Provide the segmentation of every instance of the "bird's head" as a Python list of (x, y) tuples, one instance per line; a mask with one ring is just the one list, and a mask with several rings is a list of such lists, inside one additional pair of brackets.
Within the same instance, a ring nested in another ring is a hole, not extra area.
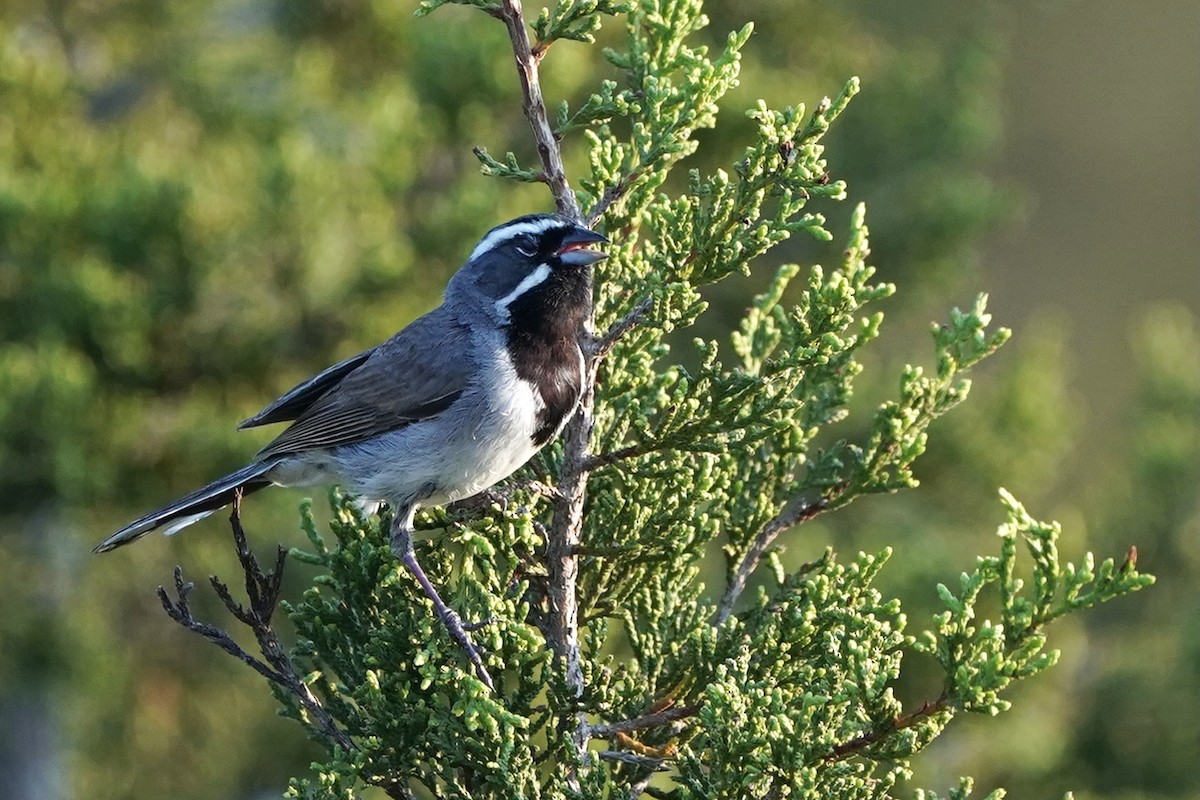
[(498, 316), (505, 319), (512, 313), (514, 305), (544, 304), (556, 306), (566, 302), (582, 302), (590, 284), (589, 267), (607, 256), (589, 246), (606, 242), (606, 237), (564, 217), (551, 214), (534, 214), (520, 217), (493, 228), (477, 244), (465, 265), (452, 280), (447, 293), (466, 293), (490, 305)]

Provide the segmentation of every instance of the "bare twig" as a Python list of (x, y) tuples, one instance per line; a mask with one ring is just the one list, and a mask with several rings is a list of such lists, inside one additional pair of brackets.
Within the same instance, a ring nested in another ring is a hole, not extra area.
[(900, 716), (884, 726), (864, 733), (848, 741), (834, 747), (832, 751), (823, 758), (827, 761), (835, 761), (855, 754), (881, 741), (886, 737), (900, 730), (908, 728), (924, 719), (940, 713), (953, 711), (954, 705), (945, 692), (933, 701), (927, 701), (914, 711)]
[[(654, 776), (654, 770), (647, 773), (644, 777), (632, 784), (628, 795), (629, 800), (639, 800), (647, 789)], [(665, 767), (658, 767), (659, 771)]]
[(270, 624), (271, 618), (278, 602), (286, 552), (282, 547), (278, 548), (273, 571), (264, 573), (249, 547), (239, 517), (240, 493), (232, 505), (230, 520), (236, 551), (244, 573), (248, 607), (234, 600), (227, 586), (214, 575), (209, 580), (229, 612), (253, 632), (264, 660), (260, 660), (246, 652), (224, 631), (195, 619), (191, 613), (187, 597), (194, 585), (184, 582), (181, 567), (177, 566), (174, 573), (176, 599), (172, 600), (165, 588), (160, 586), (157, 593), (167, 614), (185, 628), (201, 635), (248, 665), (295, 697), (312, 725), (331, 747), (335, 745), (349, 751), (357, 747), (346, 732), (340, 728), (304, 682)]
[(587, 216), (587, 222), (590, 227), (595, 225), (612, 204), (622, 197), (629, 187), (639, 176), (639, 172), (635, 171), (623, 177), (616, 183), (607, 187), (601, 197)]
[[(581, 663), (577, 598), (578, 552), (582, 534), (584, 501), (589, 472), (586, 465), (593, 424), (595, 357), (587, 357), (584, 366), (583, 395), (577, 412), (567, 426), (564, 437), (564, 459), (546, 548), (549, 612), (544, 619), (544, 634), (553, 653), (564, 664), (566, 686), (575, 697), (581, 697), (584, 689)], [(502, 20), (508, 30), (522, 92), (524, 113), (530, 125), (547, 184), (554, 198), (558, 212), (574, 220), (583, 220), (577, 200), (567, 180), (559, 146), (549, 121), (539, 82), (538, 67), (544, 48), (536, 54), (531, 49), (520, 0), (502, 0), (491, 12)], [(574, 715), (572, 736), (580, 763), (587, 760), (586, 718), (580, 711)], [(593, 338), (594, 325), (590, 310), (582, 334), (584, 342)], [(578, 789), (578, 779), (572, 776), (573, 788)]]
[(791, 503), (765, 524), (756, 537), (751, 547), (738, 566), (720, 601), (715, 619), (716, 626), (724, 623), (732, 613), (734, 605), (746, 587), (749, 577), (756, 569), (762, 558), (778, 536), (790, 528), (812, 519), (827, 509), (831, 501), (830, 497), (824, 497), (812, 502), (797, 500)]
[[(596, 754), (600, 759), (628, 764), (654, 771), (663, 771), (669, 768), (664, 765), (662, 758), (658, 758), (640, 755), (624, 751), (605, 750)], [(641, 792), (631, 796), (637, 797)]]
[(213, 626), (195, 619), (191, 613), (188, 597), (195, 585), (190, 582), (184, 583), (181, 565), (174, 568), (174, 583), (176, 599), (172, 600), (167, 590), (161, 584), (157, 589), (157, 594), (166, 613), (180, 625), (202, 636), (254, 669), (267, 679), (282, 685), (284, 681), (283, 677), (273, 670), (268, 665), (252, 656), (239, 646), (228, 634)]
[(613, 451), (588, 456), (586, 465), (589, 471), (642, 455), (649, 451), (638, 445), (630, 445)]
[(535, 54), (531, 47), (520, 0), (504, 0), (494, 13), (504, 22), (509, 32), (518, 75), (522, 89), (524, 113), (531, 127), (546, 181), (554, 197), (558, 212), (574, 220), (583, 220), (577, 200), (567, 180), (559, 146), (549, 121), (538, 77), (538, 65), (545, 51)]
[(653, 305), (653, 298), (647, 297), (622, 318), (614, 323), (604, 335), (594, 340), (591, 345), (591, 352), (594, 357), (601, 357), (608, 353), (620, 338), (640, 322)]
[(700, 709), (699, 704), (690, 704), (646, 715), (636, 718), (613, 723), (592, 725), (588, 725), (588, 732), (592, 739), (610, 738), (619, 734), (625, 734), (635, 731), (664, 725), (668, 723), (694, 716)]

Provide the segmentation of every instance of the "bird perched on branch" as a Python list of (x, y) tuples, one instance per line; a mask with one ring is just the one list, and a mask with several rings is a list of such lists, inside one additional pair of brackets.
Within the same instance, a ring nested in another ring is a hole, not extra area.
[(292, 422), (246, 466), (127, 525), (96, 546), (95, 553), (112, 550), (157, 529), (171, 534), (231, 503), (237, 493), (248, 494), (269, 486), (338, 485), (371, 501), (386, 501), (393, 510), (391, 548), (416, 578), (455, 641), (465, 649), (481, 679), (491, 686), (491, 680), (459, 617), (445, 605), (418, 562), (412, 544), (414, 514), (419, 507), (444, 504), (476, 495), (513, 473), (559, 432), (580, 401), (584, 377), (584, 359), (579, 340), (591, 303), (590, 267), (606, 256), (588, 247), (608, 239), (562, 216), (539, 214), (520, 217), (490, 230), (448, 284), (441, 305), (378, 346), (340, 362), (289, 391), (238, 427), (246, 428), (286, 421)]

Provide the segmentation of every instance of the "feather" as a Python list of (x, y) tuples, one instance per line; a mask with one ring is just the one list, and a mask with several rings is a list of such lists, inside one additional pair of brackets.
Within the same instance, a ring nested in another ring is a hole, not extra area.
[[(330, 378), (326, 389), (296, 417), (295, 422), (259, 453), (259, 459), (356, 443), (437, 415), (451, 406), (466, 391), (472, 372), (471, 364), (463, 358), (438, 358), (439, 353), (470, 353), (467, 329), (453, 320), (451, 313), (442, 306), (417, 320), (374, 350), (358, 365), (349, 369), (338, 379)], [(275, 403), (284, 405), (285, 396)]]
[(294, 420), (303, 413), (326, 392), (335, 387), (350, 373), (367, 361), (376, 348), (372, 348), (326, 369), (316, 376), (301, 383), (274, 401), (258, 413), (237, 425), (239, 430), (278, 422)]

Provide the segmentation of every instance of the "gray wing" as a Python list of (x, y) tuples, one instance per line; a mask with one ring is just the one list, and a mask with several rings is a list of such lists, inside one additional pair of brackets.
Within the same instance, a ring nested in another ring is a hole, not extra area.
[[(356, 443), (397, 429), (445, 411), (466, 390), (472, 373), (467, 330), (453, 321), (442, 306), (410, 325), (383, 344), (368, 352), (360, 365), (347, 367), (345, 361), (322, 374), (344, 367), (343, 376), (329, 378), (327, 388), (296, 417), (295, 422), (258, 453), (260, 458)], [(298, 399), (306, 391), (303, 384), (295, 390)], [(287, 406), (286, 395), (275, 403)]]
[(332, 366), (290, 390), (255, 415), (241, 422), (238, 427), (239, 430), (273, 423), (294, 420), (303, 413), (328, 391), (339, 384), (347, 375), (367, 361), (377, 348), (373, 348)]

